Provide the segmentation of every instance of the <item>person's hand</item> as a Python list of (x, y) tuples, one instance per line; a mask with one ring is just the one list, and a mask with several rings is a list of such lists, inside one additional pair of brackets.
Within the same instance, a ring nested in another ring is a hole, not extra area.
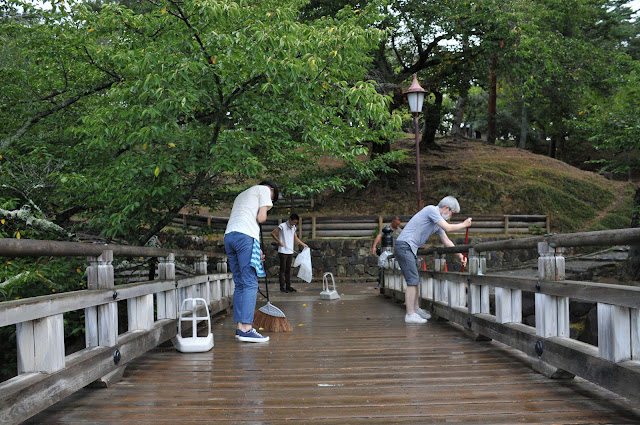
[(467, 259), (462, 253), (461, 255), (461, 253), (457, 253), (458, 258), (464, 267), (465, 265), (466, 267)]
[(472, 218), (470, 217), (468, 218), (464, 221), (464, 227), (466, 228), (471, 227), (472, 223)]
[(261, 250), (260, 249), (261, 261), (264, 262), (265, 262), (266, 257), (263, 251)]
[(303, 245), (302, 243), (303, 248), (309, 248), (308, 245), (307, 245), (303, 243)]
[(284, 247), (284, 243), (281, 241), (280, 240), (279, 245), (282, 247)]

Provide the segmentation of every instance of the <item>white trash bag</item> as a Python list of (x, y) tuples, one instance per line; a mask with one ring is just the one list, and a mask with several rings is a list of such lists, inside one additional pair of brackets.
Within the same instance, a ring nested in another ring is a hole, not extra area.
[(297, 276), (308, 283), (312, 281), (312, 269), (310, 249), (305, 247), (300, 254), (298, 254), (296, 258), (292, 267), (300, 267)]
[(392, 255), (392, 252), (388, 251), (384, 251), (380, 256), (378, 262), (378, 266), (381, 267), (386, 268), (388, 264), (388, 257)]

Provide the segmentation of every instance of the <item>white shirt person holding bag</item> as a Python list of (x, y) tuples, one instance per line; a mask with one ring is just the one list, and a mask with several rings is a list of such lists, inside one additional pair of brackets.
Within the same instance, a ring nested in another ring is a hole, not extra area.
[(300, 240), (296, 233), (299, 220), (298, 214), (292, 213), (287, 221), (282, 223), (272, 231), (271, 236), (279, 243), (278, 254), (280, 262), (279, 278), (280, 288), (280, 292), (297, 292), (297, 290), (291, 286), (290, 273), (292, 265), (292, 261), (294, 250), (294, 242), (301, 245), (308, 250), (308, 246)]

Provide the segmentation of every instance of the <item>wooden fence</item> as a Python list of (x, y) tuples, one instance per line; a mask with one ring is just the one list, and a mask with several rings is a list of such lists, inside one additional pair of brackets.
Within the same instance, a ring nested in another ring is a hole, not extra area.
[[(562, 253), (564, 247), (608, 246), (615, 245), (636, 244), (640, 243), (640, 228), (546, 236), (489, 242), (449, 248), (433, 248), (429, 250), (433, 255), (433, 271), (420, 271), (421, 305), (435, 315), (456, 323), (471, 331), (476, 338), (492, 338), (528, 354), (534, 369), (550, 377), (565, 378), (579, 376), (636, 402), (640, 402), (640, 295), (640, 287), (565, 280), (565, 260)], [(486, 256), (489, 252), (533, 248), (538, 249), (538, 278), (509, 277), (491, 274), (486, 265)], [(570, 298), (597, 303), (598, 343), (597, 347), (570, 338)], [(400, 270), (387, 269), (384, 274), (384, 294), (403, 301), (406, 284)], [(468, 273), (445, 272), (445, 253), (468, 252), (469, 258)], [(522, 324), (522, 291), (535, 293), (535, 327)]]
[[(379, 232), (381, 228), (390, 223), (394, 216), (300, 216), (299, 228), (299, 238), (304, 239), (343, 238), (372, 238)], [(469, 217), (473, 217), (473, 225), (470, 229), (470, 233), (485, 234), (535, 234), (550, 233), (550, 223), (548, 215), (467, 215), (461, 214), (453, 217), (451, 223), (458, 223)], [(209, 228), (215, 231), (224, 232), (229, 217), (216, 217), (212, 216), (183, 213), (173, 219), (172, 224), (193, 228)], [(268, 235), (273, 229), (289, 217), (269, 217), (262, 226), (264, 234)], [(400, 216), (403, 224), (407, 223), (411, 216)]]
[[(226, 273), (226, 264), (218, 264), (220, 273), (207, 273), (208, 253), (197, 251), (177, 251), (155, 248), (31, 240), (0, 239), (0, 256), (13, 257), (36, 256), (84, 256), (88, 258), (87, 276), (88, 284), (85, 290), (0, 303), (0, 327), (15, 325), (18, 360), (16, 377), (0, 383), (0, 424), (19, 423), (87, 385), (93, 383), (106, 386), (120, 378), (128, 362), (176, 336), (178, 309), (185, 298), (199, 297), (206, 299), (212, 315), (230, 307), (234, 288), (230, 273)], [(158, 280), (119, 285), (114, 285), (114, 271), (112, 263), (114, 257), (158, 257)], [(64, 313), (84, 309), (86, 348), (65, 356)], [(195, 275), (175, 278), (175, 257), (185, 257), (195, 261)], [(119, 335), (118, 316), (118, 303), (126, 303), (127, 331)]]

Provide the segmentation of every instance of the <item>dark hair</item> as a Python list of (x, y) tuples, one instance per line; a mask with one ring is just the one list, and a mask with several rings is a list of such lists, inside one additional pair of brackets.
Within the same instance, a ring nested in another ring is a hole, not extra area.
[(261, 182), (260, 181), (259, 185), (263, 185), (271, 187), (274, 191), (273, 202), (275, 203), (279, 198), (279, 190), (276, 184), (277, 183), (275, 183), (271, 181), (265, 180)]
[(290, 220), (299, 220), (299, 215), (296, 213), (291, 213), (290, 218)]

